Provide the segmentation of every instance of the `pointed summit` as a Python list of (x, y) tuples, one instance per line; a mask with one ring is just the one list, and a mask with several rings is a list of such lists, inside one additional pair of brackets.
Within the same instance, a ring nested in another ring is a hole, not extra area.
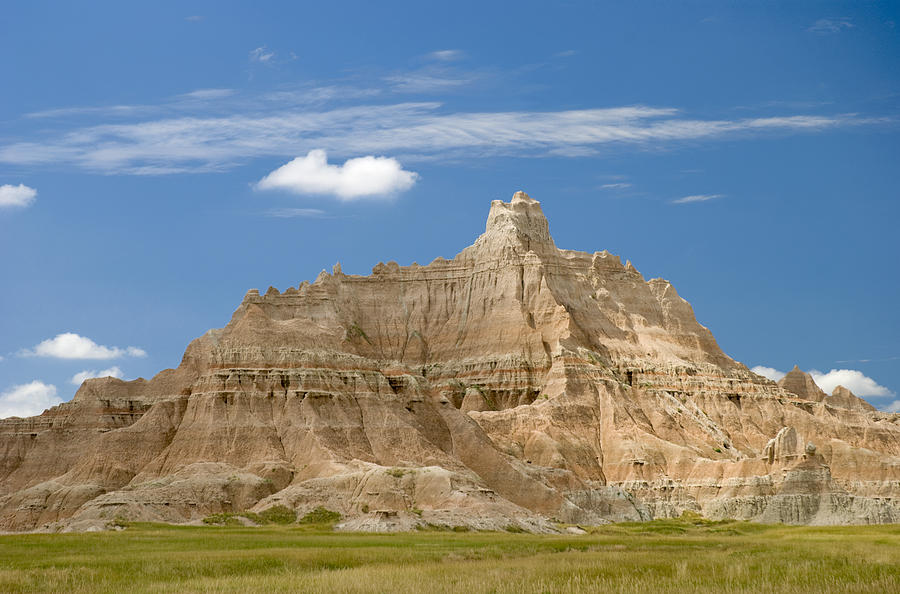
[(539, 203), (523, 191), (517, 191), (508, 203), (498, 200), (492, 202), (486, 225), (485, 233), (477, 240), (476, 245), (489, 245), (494, 248), (512, 247), (540, 253), (548, 249), (556, 249), (549, 232), (549, 225)]
[(779, 386), (805, 400), (820, 402), (825, 399), (826, 395), (818, 386), (810, 375), (804, 372), (796, 365), (793, 369), (777, 382)]

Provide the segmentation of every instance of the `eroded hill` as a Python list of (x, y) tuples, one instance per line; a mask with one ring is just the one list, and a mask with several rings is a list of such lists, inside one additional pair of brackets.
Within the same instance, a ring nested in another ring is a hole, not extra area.
[(182, 522), (223, 511), (260, 510), (279, 504), (305, 512), (320, 505), (341, 512), (349, 529), (402, 529), (425, 523), (492, 528), (550, 529), (549, 519), (580, 523), (673, 516), (690, 509), (708, 516), (796, 523), (875, 523), (900, 521), (900, 415), (879, 412), (842, 387), (827, 396), (798, 368), (778, 384), (754, 374), (722, 352), (710, 332), (697, 322), (690, 306), (665, 279), (644, 280), (635, 268), (605, 251), (592, 254), (556, 248), (539, 203), (519, 191), (509, 203), (493, 201), (484, 234), (452, 260), (438, 258), (427, 266), (378, 264), (369, 276), (344, 275), (339, 268), (285, 291), (248, 292), (229, 324), (191, 342), (178, 369), (163, 371), (151, 380), (88, 379), (72, 400), (33, 418), (0, 420), (0, 527), (9, 530), (88, 528), (119, 518)]

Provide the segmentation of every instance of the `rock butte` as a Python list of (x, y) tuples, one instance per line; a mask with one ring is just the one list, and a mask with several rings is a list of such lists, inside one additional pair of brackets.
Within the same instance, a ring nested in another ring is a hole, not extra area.
[(339, 268), (283, 292), (250, 290), (225, 328), (211, 331), (190, 343), (178, 368), (145, 380), (92, 379), (83, 383), (74, 399), (28, 419), (0, 419), (0, 529), (82, 530), (100, 527), (116, 518), (186, 523), (220, 511), (262, 510), (280, 503), (303, 513), (321, 505), (341, 513), (345, 529), (380, 530), (410, 529), (421, 523), (552, 531), (552, 520), (585, 524), (676, 516), (689, 509), (708, 517), (811, 524), (879, 523), (900, 521), (900, 415), (879, 412), (841, 386), (828, 396), (796, 367), (776, 385), (725, 355), (669, 282), (659, 279), (645, 281), (635, 268), (605, 251), (592, 254), (556, 248), (539, 203), (520, 191), (508, 203), (493, 201), (484, 234), (452, 260), (437, 259), (427, 266), (378, 264), (369, 276), (344, 275)]

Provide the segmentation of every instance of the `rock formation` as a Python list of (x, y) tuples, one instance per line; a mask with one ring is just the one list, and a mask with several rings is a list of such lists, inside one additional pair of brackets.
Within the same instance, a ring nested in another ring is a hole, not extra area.
[(262, 510), (280, 503), (303, 513), (320, 505), (342, 513), (347, 529), (406, 529), (422, 523), (552, 530), (551, 520), (584, 524), (674, 516), (690, 509), (708, 516), (800, 523), (872, 523), (900, 521), (900, 415), (879, 412), (842, 387), (827, 397), (808, 376), (796, 368), (777, 385), (728, 357), (668, 281), (644, 279), (632, 265), (605, 251), (590, 254), (556, 248), (539, 203), (520, 191), (509, 202), (493, 201), (484, 234), (450, 261), (439, 257), (428, 265), (377, 264), (369, 276), (344, 275), (340, 268), (286, 290), (249, 291), (228, 324), (191, 342), (178, 369), (163, 371), (151, 380), (87, 379), (72, 400), (33, 418), (0, 420), (0, 527), (7, 530), (82, 529), (119, 518), (183, 522), (221, 511)]

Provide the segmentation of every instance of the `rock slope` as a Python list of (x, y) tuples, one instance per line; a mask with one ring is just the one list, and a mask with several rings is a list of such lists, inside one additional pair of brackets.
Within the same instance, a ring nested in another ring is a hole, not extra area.
[(287, 505), (302, 513), (321, 505), (340, 512), (350, 529), (407, 529), (422, 523), (551, 531), (551, 520), (584, 524), (674, 516), (688, 509), (709, 517), (797, 523), (875, 523), (900, 521), (900, 415), (880, 413), (841, 386), (827, 396), (798, 368), (776, 385), (727, 356), (670, 283), (661, 279), (646, 281), (632, 265), (605, 251), (592, 254), (556, 248), (539, 203), (520, 191), (509, 202), (493, 201), (484, 234), (452, 260), (438, 258), (428, 265), (377, 264), (369, 276), (344, 275), (339, 268), (288, 290), (249, 291), (226, 327), (211, 331), (190, 343), (178, 368), (130, 383), (111, 378), (86, 380), (72, 400), (29, 419), (0, 419), (0, 529), (87, 529), (119, 518), (179, 522), (197, 520), (211, 513)]

